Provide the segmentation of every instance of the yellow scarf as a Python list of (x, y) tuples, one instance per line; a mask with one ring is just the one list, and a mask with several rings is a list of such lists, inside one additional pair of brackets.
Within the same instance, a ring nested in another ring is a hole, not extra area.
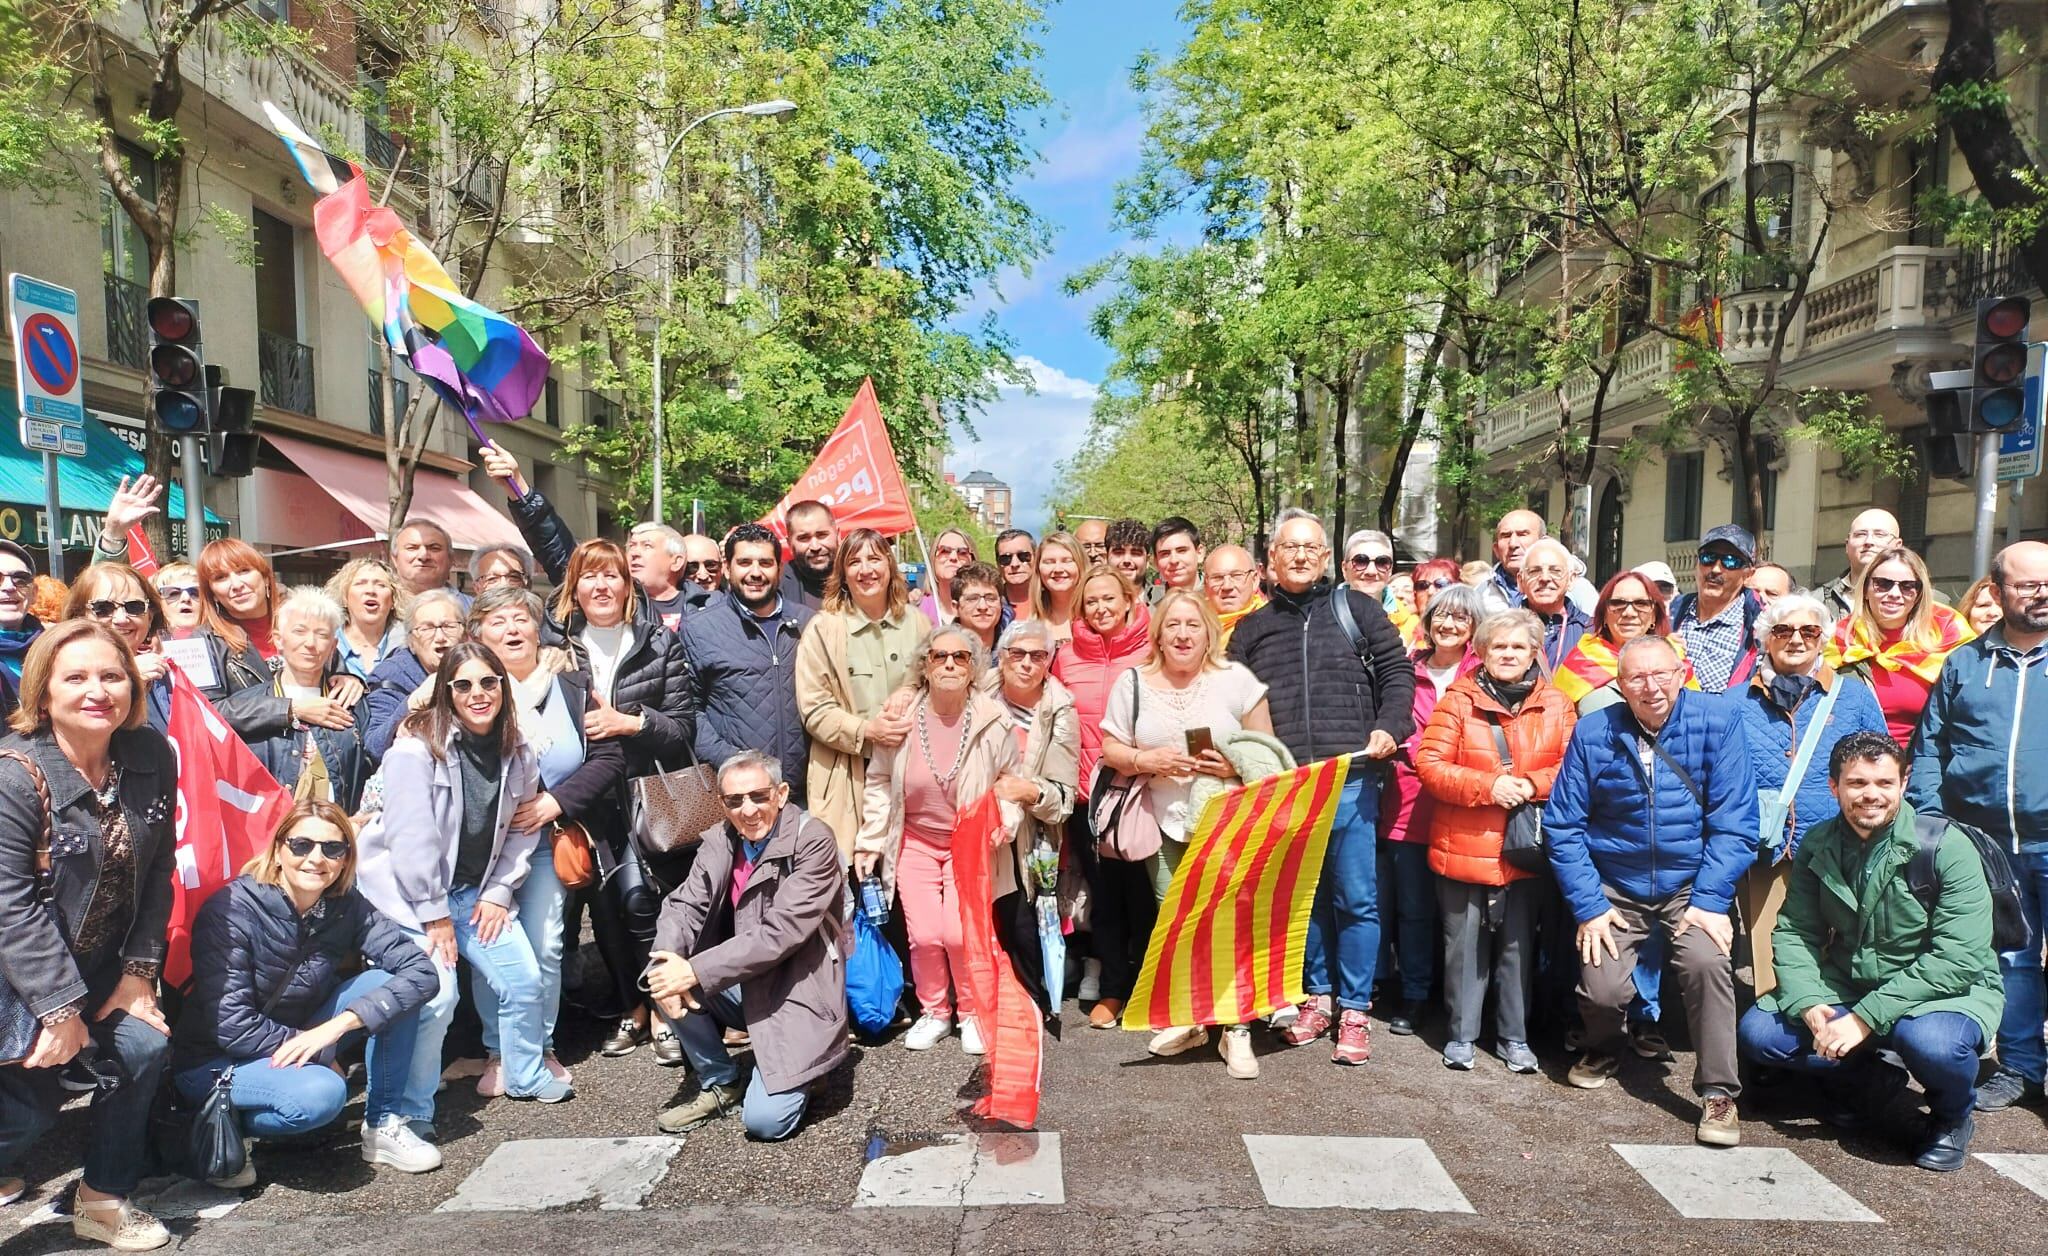
[(1255, 593), (1250, 601), (1242, 608), (1233, 612), (1219, 612), (1218, 616), (1223, 629), (1223, 644), (1227, 647), (1236, 626), (1244, 618), (1267, 604), (1268, 598), (1263, 593)]

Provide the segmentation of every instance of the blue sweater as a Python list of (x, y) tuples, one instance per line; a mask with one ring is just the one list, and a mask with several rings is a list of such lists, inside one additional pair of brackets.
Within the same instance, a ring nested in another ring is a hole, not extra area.
[(1758, 804), (1740, 708), (1731, 700), (1682, 689), (1657, 739), (1704, 793), (1705, 810), (1668, 765), (1654, 756), (1649, 780), (1637, 750), (1640, 726), (1625, 704), (1605, 708), (1579, 720), (1552, 788), (1543, 823), (1553, 870), (1577, 921), (1583, 923), (1602, 915), (1612, 906), (1602, 886), (1611, 886), (1635, 900), (1660, 901), (1690, 886), (1692, 904), (1715, 914), (1729, 911), (1738, 878), (1752, 861), (1757, 844)]
[[(1841, 689), (1801, 781), (1797, 783), (1789, 818), (1789, 834), (1772, 834), (1760, 856), (1773, 861), (1792, 858), (1811, 827), (1838, 814), (1839, 809), (1828, 784), (1829, 755), (1836, 743), (1854, 732), (1886, 733), (1886, 722), (1873, 690), (1861, 679), (1837, 675), (1833, 683)], [(1805, 737), (1825, 697), (1821, 691), (1808, 692), (1790, 719), (1770, 700), (1760, 675), (1728, 697), (1739, 704), (1755, 783), (1759, 791), (1782, 789), (1801, 738)]]

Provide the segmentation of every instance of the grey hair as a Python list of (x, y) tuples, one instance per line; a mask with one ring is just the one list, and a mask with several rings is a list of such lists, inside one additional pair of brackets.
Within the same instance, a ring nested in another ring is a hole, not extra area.
[(1462, 612), (1475, 629), (1487, 616), (1485, 597), (1479, 589), (1463, 584), (1456, 584), (1437, 591), (1422, 616), (1422, 625), (1425, 638), (1424, 644), (1428, 644), (1427, 635), (1435, 617), (1441, 613)]
[(683, 535), (672, 526), (658, 522), (644, 522), (636, 525), (629, 531), (629, 539), (647, 534), (657, 534), (661, 536), (664, 548), (671, 557), (680, 558), (685, 557), (685, 547)]
[(1268, 536), (1268, 548), (1277, 542), (1278, 532), (1288, 523), (1298, 520), (1307, 520), (1313, 522), (1327, 544), (1328, 533), (1320, 517), (1313, 512), (1297, 507), (1288, 507), (1281, 510), (1276, 517)]
[(278, 603), (274, 613), (274, 620), (281, 623), (288, 615), (298, 615), (326, 625), (335, 632), (341, 631), (347, 621), (346, 610), (332, 595), (319, 586), (303, 585), (290, 588)]
[(1343, 552), (1348, 556), (1354, 547), (1367, 542), (1378, 542), (1390, 551), (1394, 549), (1393, 541), (1385, 532), (1369, 529), (1361, 529), (1353, 532), (1344, 541)]
[(468, 569), (472, 582), (480, 582), (482, 574), (490, 560), (501, 554), (513, 556), (518, 562), (527, 584), (531, 585), (537, 576), (534, 556), (524, 547), (507, 543), (499, 543), (481, 547), (474, 552), (468, 565)]
[(1478, 623), (1473, 636), (1474, 649), (1483, 654), (1502, 635), (1519, 629), (1528, 634), (1533, 645), (1540, 651), (1544, 640), (1543, 624), (1536, 614), (1524, 608), (1517, 607), (1496, 611)]
[(1032, 618), (1014, 621), (1000, 634), (997, 644), (998, 653), (1006, 651), (1020, 641), (1034, 638), (1044, 642), (1050, 648), (1053, 644), (1050, 627), (1042, 620)]
[(499, 586), (483, 593), (473, 601), (466, 618), (470, 634), (474, 636), (479, 625), (492, 614), (504, 609), (515, 608), (526, 612), (537, 627), (545, 623), (544, 605), (540, 597), (527, 588), (516, 586)]
[(779, 759), (760, 750), (746, 749), (737, 752), (726, 758), (718, 767), (716, 779), (721, 789), (726, 776), (735, 771), (747, 768), (758, 768), (765, 772), (773, 787), (784, 784), (784, 774)]
[(971, 653), (971, 678), (977, 678), (987, 669), (988, 661), (978, 637), (956, 623), (938, 627), (917, 644), (910, 661), (910, 675), (915, 688), (921, 691), (929, 688), (928, 667), (931, 652), (941, 637), (953, 637), (965, 642)]
[(443, 587), (429, 590), (413, 596), (407, 614), (409, 619), (417, 614), (421, 607), (439, 601), (444, 601), (453, 605), (458, 613), (458, 618), (467, 618), (459, 595), (455, 590)]
[(1627, 658), (1633, 652), (1654, 647), (1661, 648), (1675, 659), (1678, 655), (1676, 648), (1667, 640), (1654, 634), (1647, 634), (1632, 639), (1622, 645), (1617, 653), (1616, 662), (1617, 675), (1626, 664)]
[[(1572, 576), (1577, 558), (1562, 541), (1550, 536), (1544, 536), (1531, 541), (1524, 550), (1523, 559), (1525, 567), (1530, 556), (1539, 550), (1554, 550), (1560, 557), (1566, 573)], [(1578, 569), (1584, 570), (1581, 564)]]
[(423, 517), (413, 517), (404, 521), (396, 532), (391, 535), (394, 544), (398, 536), (410, 531), (422, 531), (437, 534), (445, 545), (453, 547), (452, 536), (444, 526), (431, 519)]
[(1756, 635), (1761, 637), (1773, 627), (1799, 614), (1812, 614), (1825, 631), (1831, 624), (1831, 617), (1822, 602), (1806, 591), (1794, 591), (1775, 600), (1758, 615), (1754, 627)]

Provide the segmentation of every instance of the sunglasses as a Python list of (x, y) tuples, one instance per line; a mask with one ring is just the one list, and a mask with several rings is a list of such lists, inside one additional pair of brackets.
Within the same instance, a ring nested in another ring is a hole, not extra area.
[(973, 555), (973, 550), (963, 547), (940, 546), (935, 548), (934, 557), (972, 559)]
[(1390, 555), (1379, 555), (1357, 554), (1347, 559), (1347, 566), (1364, 569), (1382, 568), (1391, 570), (1394, 565), (1394, 558)]
[(1724, 553), (1719, 554), (1702, 551), (1696, 556), (1699, 567), (1708, 568), (1718, 567), (1731, 572), (1743, 569), (1749, 565), (1749, 561), (1738, 554)]
[(711, 574), (717, 574), (722, 566), (721, 560), (700, 560), (686, 561), (684, 569), (686, 576), (693, 576), (700, 573)]
[(1921, 591), (1922, 586), (1920, 581), (1913, 579), (1894, 579), (1872, 575), (1867, 582), (1869, 587), (1879, 593), (1901, 592), (1910, 597), (1917, 597)]
[(1657, 603), (1648, 599), (1611, 599), (1608, 604), (1610, 610), (1619, 611), (1629, 611), (1646, 614), (1653, 611)]
[(1437, 578), (1424, 583), (1422, 587), (1436, 592), (1453, 586), (1459, 582), (1449, 578)]
[(284, 844), (292, 857), (302, 859), (307, 857), (317, 848), (325, 859), (331, 862), (340, 862), (346, 859), (349, 853), (349, 844), (343, 840), (320, 840), (295, 836), (284, 839)]
[(1823, 628), (1817, 625), (1793, 625), (1779, 624), (1772, 627), (1769, 631), (1771, 639), (1778, 642), (1790, 642), (1795, 636), (1808, 643), (1815, 643), (1821, 640), (1824, 633)]
[(196, 600), (199, 595), (199, 587), (192, 585), (167, 585), (158, 587), (159, 595), (168, 600)]
[(938, 665), (955, 664), (961, 666), (971, 666), (974, 659), (973, 652), (965, 650), (947, 651), (933, 650), (928, 657), (931, 663)]
[(766, 806), (774, 799), (774, 787), (740, 793), (721, 794), (720, 799), (723, 806), (730, 811), (737, 811), (745, 804), (750, 802), (757, 806)]
[(33, 585), (35, 577), (34, 572), (25, 572), (7, 571), (0, 573), (0, 584), (10, 585), (19, 588), (27, 588)]
[(467, 695), (474, 690), (479, 690), (484, 693), (496, 693), (500, 687), (500, 678), (495, 675), (487, 675), (476, 679), (458, 678), (450, 680), (450, 688), (456, 695)]
[(1000, 565), (1005, 566), (1030, 563), (1032, 556), (1028, 550), (1020, 553), (998, 554), (998, 561)]
[(149, 612), (149, 605), (146, 600), (138, 599), (117, 601), (102, 599), (96, 599), (87, 603), (87, 610), (90, 617), (96, 620), (109, 620), (118, 612), (123, 612), (132, 619), (141, 619)]
[(1028, 650), (1012, 648), (1006, 651), (1006, 656), (1012, 660), (1029, 662), (1035, 664), (1045, 664), (1051, 657), (1050, 652), (1042, 650)]

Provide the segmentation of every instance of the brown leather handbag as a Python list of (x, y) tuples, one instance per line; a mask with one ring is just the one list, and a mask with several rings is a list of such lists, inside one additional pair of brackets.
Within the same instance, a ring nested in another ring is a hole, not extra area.
[(597, 861), (591, 837), (581, 824), (571, 821), (562, 821), (555, 826), (552, 837), (552, 860), (557, 877), (565, 888), (572, 890), (583, 888), (594, 883), (598, 879)]

